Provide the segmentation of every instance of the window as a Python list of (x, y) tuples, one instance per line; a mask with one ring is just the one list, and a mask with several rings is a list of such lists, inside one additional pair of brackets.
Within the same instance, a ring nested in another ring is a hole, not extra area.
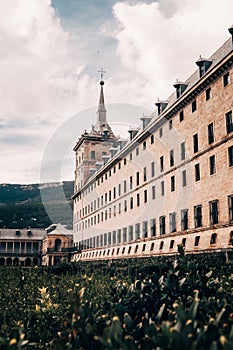
[(200, 246), (199, 245), (200, 240), (200, 236), (196, 236), (195, 238), (194, 245), (196, 247)]
[(146, 141), (144, 141), (143, 144), (143, 150), (146, 150)]
[(143, 169), (143, 178), (144, 182), (147, 181), (147, 169), (145, 166)]
[(195, 99), (192, 103), (192, 112), (195, 112), (197, 108), (196, 100)]
[(95, 159), (95, 151), (91, 151), (91, 159)]
[(172, 213), (170, 213), (169, 216), (169, 225), (170, 233), (175, 232), (176, 232), (176, 213), (174, 212)]
[(127, 240), (127, 228), (123, 228), (123, 242), (126, 242)]
[(210, 175), (212, 175), (216, 173), (216, 166), (215, 155), (214, 155), (210, 157), (209, 160), (210, 171)]
[(137, 246), (136, 244), (134, 253), (137, 253), (138, 249), (138, 244)]
[(229, 218), (229, 223), (233, 223), (233, 195), (229, 195), (231, 196), (228, 196), (228, 202)]
[(162, 235), (166, 233), (165, 226), (165, 216), (160, 216), (162, 217), (159, 217), (160, 233), (160, 235)]
[(151, 135), (151, 144), (154, 144), (154, 135)]
[(174, 240), (171, 240), (170, 243), (169, 249), (173, 249), (174, 247)]
[(218, 223), (218, 200), (213, 200), (215, 201), (211, 201), (209, 202), (210, 216), (210, 224), (213, 225)]
[(142, 251), (143, 252), (144, 252), (146, 248), (146, 244), (143, 244)]
[(116, 187), (114, 187), (113, 190), (113, 197), (115, 200), (116, 196)]
[(140, 206), (140, 194), (138, 192), (137, 197), (137, 206)]
[(138, 224), (135, 224), (135, 239), (140, 239), (140, 223), (136, 223)]
[(228, 71), (223, 77), (223, 86), (225, 87), (230, 84), (230, 75)]
[(173, 121), (171, 119), (169, 122), (169, 129), (170, 131), (173, 127)]
[(215, 245), (217, 241), (217, 234), (216, 233), (212, 233), (211, 236), (210, 241), (210, 245)]
[(208, 143), (211, 144), (214, 142), (214, 127), (213, 123), (210, 123), (208, 126)]
[(140, 155), (139, 154), (139, 147), (137, 147), (136, 150), (136, 156)]
[(172, 176), (171, 179), (171, 192), (175, 191), (175, 176)]
[(152, 199), (153, 201), (156, 197), (156, 189), (154, 184), (152, 187)]
[(230, 111), (226, 113), (225, 116), (226, 124), (226, 128), (227, 134), (232, 132), (233, 130), (233, 122), (232, 115), (232, 111)]
[(124, 180), (124, 193), (128, 192), (127, 191), (127, 182), (128, 181)]
[(118, 169), (121, 169), (121, 162), (119, 162), (118, 165)]
[(159, 250), (162, 250), (164, 245), (164, 241), (161, 241), (160, 243)]
[(147, 190), (144, 190), (144, 203), (147, 203), (148, 198), (147, 195)]
[(151, 162), (151, 177), (154, 177), (155, 175), (155, 163), (153, 162)]
[(127, 212), (127, 200), (125, 200), (124, 203), (124, 211)]
[(133, 197), (131, 197), (130, 200), (130, 209), (133, 209)]
[(117, 232), (117, 243), (121, 243), (121, 229), (118, 229)]
[(156, 218), (155, 220), (154, 218), (150, 220), (150, 225), (151, 237), (156, 236)]
[(185, 187), (187, 184), (187, 177), (186, 170), (183, 170), (182, 173), (182, 187)]
[(140, 183), (139, 178), (139, 172), (137, 172), (136, 175), (136, 186), (139, 186), (139, 181)]
[(184, 160), (186, 156), (185, 147), (185, 142), (183, 142), (180, 144), (181, 150), (181, 160)]
[(114, 166), (113, 171), (115, 174), (116, 172), (116, 166)]
[(133, 185), (133, 179), (131, 175), (130, 178), (129, 183), (130, 191), (132, 189)]
[(202, 225), (202, 206), (200, 205), (196, 205), (198, 206), (194, 206), (194, 222), (195, 228), (201, 227)]
[(182, 110), (179, 115), (180, 122), (182, 122), (184, 119), (184, 113)]
[(194, 134), (196, 135), (193, 135), (193, 149), (194, 153), (198, 152), (198, 134)]
[(163, 172), (164, 170), (164, 157), (162, 156), (160, 156), (160, 172)]
[(174, 166), (174, 150), (172, 150), (174, 149), (170, 150), (170, 167)]
[(121, 196), (121, 184), (119, 184), (118, 187), (118, 195)]
[(121, 203), (119, 203), (118, 210), (119, 214), (121, 214)]
[(230, 167), (233, 166), (233, 146), (232, 146), (228, 148), (228, 152), (229, 164)]
[(151, 243), (150, 251), (153, 251), (154, 249), (154, 242)]
[(127, 161), (125, 157), (124, 159), (124, 164), (125, 166)]
[(128, 240), (131, 241), (133, 240), (133, 226), (129, 226), (128, 229)]
[(147, 238), (148, 236), (148, 222), (147, 221), (143, 221), (142, 225), (143, 237), (141, 238)]
[(206, 97), (206, 101), (208, 101), (211, 97), (211, 88), (209, 87), (206, 91), (205, 93)]
[(163, 135), (163, 130), (162, 126), (159, 130), (159, 137), (162, 137)]
[(186, 245), (186, 237), (182, 238), (182, 243), (181, 243), (183, 246), (184, 248)]
[(183, 231), (188, 229), (188, 209), (185, 209), (181, 210), (181, 230)]
[(163, 196), (165, 192), (164, 185), (164, 181), (161, 181), (161, 196)]
[(200, 164), (198, 163), (199, 164), (195, 164), (195, 181), (199, 181), (200, 179)]
[(132, 153), (130, 153), (130, 160), (132, 160), (133, 156), (132, 157)]

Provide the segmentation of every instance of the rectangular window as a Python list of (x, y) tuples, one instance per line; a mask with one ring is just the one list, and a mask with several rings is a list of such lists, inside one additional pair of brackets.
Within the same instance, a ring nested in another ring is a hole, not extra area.
[(119, 203), (118, 207), (118, 211), (120, 215), (121, 213), (121, 203)]
[(151, 162), (151, 177), (154, 177), (155, 175), (155, 162)]
[(165, 216), (160, 216), (162, 217), (159, 217), (160, 233), (160, 235), (162, 235), (166, 233), (165, 222)]
[(174, 240), (171, 240), (170, 242), (169, 249), (173, 249), (174, 247)]
[(121, 229), (118, 229), (117, 232), (117, 243), (121, 243)]
[(109, 190), (109, 203), (111, 200), (111, 190)]
[(174, 212), (172, 213), (170, 213), (169, 216), (169, 223), (170, 233), (175, 232), (176, 232), (176, 213)]
[(91, 159), (95, 159), (95, 151), (91, 151)]
[(228, 153), (229, 163), (229, 167), (233, 166), (233, 146), (232, 146), (228, 148)]
[(155, 220), (154, 218), (150, 220), (150, 225), (151, 237), (157, 236), (156, 235), (156, 218)]
[(163, 130), (162, 126), (159, 130), (159, 137), (162, 137), (163, 135)]
[(163, 196), (165, 194), (164, 181), (161, 181), (161, 196)]
[(151, 144), (154, 144), (154, 135), (151, 135)]
[(132, 153), (130, 153), (130, 160), (132, 160), (133, 156), (132, 157)]
[(200, 236), (196, 236), (195, 238), (194, 245), (195, 247), (199, 246), (200, 238)]
[(209, 160), (210, 171), (210, 175), (212, 175), (216, 173), (216, 164), (215, 155), (214, 155), (210, 157)]
[(227, 134), (232, 132), (233, 130), (233, 122), (232, 115), (232, 111), (230, 111), (225, 114), (226, 128)]
[(169, 122), (169, 129), (170, 131), (173, 127), (173, 123), (171, 119)]
[(181, 150), (181, 160), (184, 160), (186, 157), (185, 146), (185, 142), (183, 142), (180, 144)]
[(147, 203), (148, 198), (147, 195), (147, 190), (144, 190), (144, 203)]
[(198, 206), (194, 206), (194, 222), (195, 228), (197, 228), (202, 226), (202, 205), (196, 205)]
[(125, 166), (127, 161), (125, 157), (124, 159), (124, 164)]
[(148, 222), (147, 221), (143, 221), (142, 225), (143, 237), (141, 238), (147, 238), (148, 236)]
[(118, 187), (118, 196), (121, 196), (121, 184), (119, 184)]
[(137, 147), (136, 150), (136, 156), (140, 155), (139, 154), (139, 147)]
[(210, 216), (210, 224), (213, 225), (218, 223), (218, 200), (213, 200), (215, 201), (211, 201), (209, 202)]
[(140, 194), (138, 192), (137, 197), (137, 206), (140, 206)]
[(143, 144), (143, 150), (146, 150), (146, 141), (144, 141)]
[(193, 135), (193, 149), (194, 153), (198, 152), (198, 134), (194, 134), (196, 135)]
[(129, 226), (128, 229), (128, 240), (131, 241), (133, 240), (133, 226)]
[(199, 181), (200, 179), (200, 164), (198, 163), (199, 164), (195, 164), (195, 181)]
[(208, 126), (208, 143), (211, 144), (214, 142), (214, 127), (213, 123), (210, 123)]
[(181, 210), (181, 230), (183, 231), (188, 229), (188, 209), (185, 209)]
[(130, 209), (133, 209), (133, 197), (131, 197), (130, 200)]
[(160, 172), (163, 172), (164, 170), (164, 157), (162, 156), (160, 156)]
[(143, 178), (144, 182), (147, 181), (147, 169), (145, 166), (143, 169)]
[(116, 187), (114, 187), (113, 190), (113, 197), (115, 200), (116, 196)]
[(118, 164), (118, 168), (120, 171), (121, 167), (121, 162), (119, 162)]
[(223, 77), (223, 86), (225, 87), (230, 84), (230, 74), (228, 71)]
[(192, 113), (196, 111), (197, 107), (197, 104), (195, 99), (192, 103)]
[(231, 196), (228, 196), (228, 202), (229, 218), (229, 223), (233, 223), (233, 195), (229, 195)]
[(182, 173), (182, 187), (185, 187), (187, 184), (187, 175), (186, 170), (183, 170)]
[(211, 97), (211, 87), (209, 87), (206, 91), (205, 93), (206, 97), (206, 101), (208, 101)]
[(216, 244), (217, 238), (217, 234), (215, 233), (213, 233), (211, 234), (210, 245), (212, 245)]
[(130, 177), (129, 183), (130, 191), (133, 187), (133, 179), (131, 175)]
[(170, 167), (174, 166), (174, 150), (172, 150), (174, 149), (170, 150)]
[(138, 239), (140, 239), (140, 223), (136, 223), (138, 224), (135, 224), (135, 237), (136, 241)]
[(152, 199), (153, 201), (156, 197), (156, 189), (154, 184), (152, 187)]
[(139, 176), (139, 172), (137, 172), (136, 175), (136, 186), (139, 186), (140, 181), (138, 180), (140, 180)]
[(123, 228), (123, 242), (127, 242), (127, 228), (125, 228), (127, 227)]
[(125, 200), (124, 203), (124, 211), (127, 212), (127, 200)]
[(182, 239), (182, 244), (184, 248), (186, 245), (186, 237), (185, 237), (183, 238)]
[(182, 110), (179, 115), (180, 122), (182, 122), (184, 119), (184, 113)]
[(128, 192), (127, 191), (127, 182), (128, 181), (124, 180), (124, 193)]
[(171, 192), (175, 191), (175, 176), (171, 176)]

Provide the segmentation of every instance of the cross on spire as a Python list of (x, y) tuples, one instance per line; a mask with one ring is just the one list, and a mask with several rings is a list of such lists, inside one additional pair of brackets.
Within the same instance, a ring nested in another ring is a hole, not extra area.
[(106, 70), (105, 72), (103, 68), (102, 68), (97, 72), (101, 74), (100, 75), (101, 80), (102, 80), (104, 75), (106, 72)]

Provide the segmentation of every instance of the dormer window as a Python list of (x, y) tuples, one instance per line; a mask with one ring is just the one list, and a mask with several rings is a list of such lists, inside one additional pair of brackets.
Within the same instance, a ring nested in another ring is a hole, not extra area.
[(150, 122), (152, 118), (153, 117), (146, 116), (142, 116), (144, 117), (140, 118), (143, 124), (143, 131), (146, 127)]
[(200, 78), (205, 74), (211, 65), (212, 63), (212, 61), (205, 58), (202, 58), (200, 55), (200, 57), (196, 62), (197, 66), (198, 64), (199, 70), (199, 74)]
[(20, 236), (20, 230), (17, 229), (15, 233), (17, 235), (15, 236)]
[(176, 97), (179, 98), (183, 93), (187, 87), (188, 85), (187, 83), (179, 81), (178, 79), (174, 85), (173, 85), (176, 89)]
[(168, 104), (168, 102), (166, 101), (162, 101), (158, 99), (158, 101), (154, 104), (157, 106), (158, 110), (157, 109), (158, 115), (159, 115), (164, 111)]

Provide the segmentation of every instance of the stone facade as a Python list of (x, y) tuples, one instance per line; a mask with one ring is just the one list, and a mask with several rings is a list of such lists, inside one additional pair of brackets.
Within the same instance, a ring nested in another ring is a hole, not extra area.
[[(130, 132), (131, 140), (122, 148), (118, 147), (118, 151), (115, 155), (109, 150), (107, 162), (87, 177), (80, 187), (76, 187), (74, 195), (74, 242), (81, 251), (74, 259), (94, 259), (127, 257), (148, 255), (173, 254), (177, 251), (177, 245), (182, 243), (187, 252), (231, 249), (230, 238), (233, 233), (233, 191), (232, 187), (233, 169), (233, 120), (232, 116), (233, 102), (233, 54), (232, 37), (208, 59), (200, 58), (196, 61), (198, 68), (185, 82), (178, 81), (174, 84), (175, 92), (165, 101), (156, 101), (157, 110), (147, 120), (143, 120), (143, 128), (138, 132)], [(76, 183), (80, 183), (78, 168), (76, 168)], [(75, 150), (78, 155), (82, 145), (76, 144)], [(87, 139), (88, 154), (93, 146)], [(84, 160), (78, 166), (84, 166)]]

